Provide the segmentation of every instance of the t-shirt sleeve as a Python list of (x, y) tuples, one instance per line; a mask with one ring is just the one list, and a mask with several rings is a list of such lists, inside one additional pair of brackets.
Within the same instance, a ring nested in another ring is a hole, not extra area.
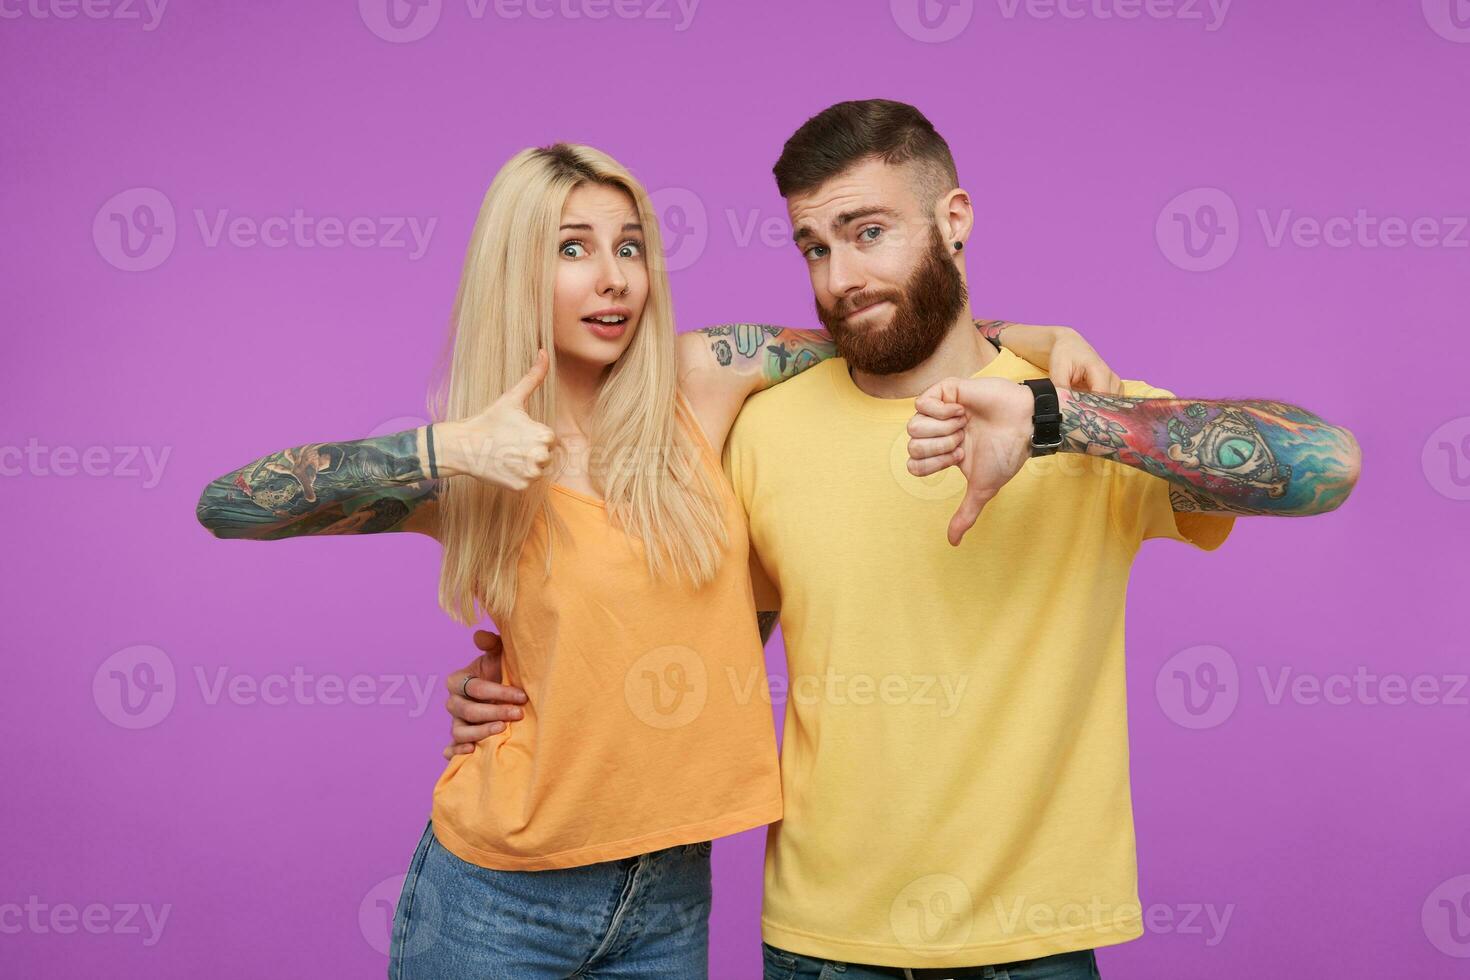
[[(1236, 514), (1175, 512), (1171, 502), (1169, 481), (1134, 467), (1116, 466), (1113, 500), (1114, 514), (1124, 538), (1140, 543), (1150, 538), (1163, 537), (1187, 543), (1206, 551), (1213, 551), (1222, 545), (1233, 529)], [(1124, 396), (1155, 398), (1174, 398), (1174, 392), (1138, 381), (1124, 381)]]
[[(723, 467), (748, 528), (752, 488), (752, 468), (749, 461), (750, 447), (749, 426), (742, 426), (738, 416), (727, 438), (722, 458)], [(768, 574), (752, 540), (749, 552), (749, 569), (757, 611), (779, 611), (781, 605), (779, 592)]]

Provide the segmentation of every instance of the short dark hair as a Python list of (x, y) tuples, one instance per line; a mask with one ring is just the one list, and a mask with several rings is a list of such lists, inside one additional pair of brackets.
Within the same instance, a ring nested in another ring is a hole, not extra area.
[(884, 98), (836, 103), (806, 121), (786, 142), (773, 170), (782, 198), (812, 190), (864, 160), (876, 157), (891, 165), (917, 161), (927, 170), (925, 184), (929, 203), (958, 184), (957, 172), (949, 147), (927, 118), (916, 107)]

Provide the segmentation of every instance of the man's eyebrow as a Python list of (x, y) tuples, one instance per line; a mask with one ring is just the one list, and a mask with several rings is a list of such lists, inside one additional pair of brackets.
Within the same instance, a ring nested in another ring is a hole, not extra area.
[[(898, 212), (893, 208), (881, 205), (874, 205), (847, 212), (839, 213), (834, 219), (831, 226), (833, 232), (837, 232), (850, 223), (863, 218), (878, 215), (889, 217), (899, 217)], [(808, 225), (803, 224), (794, 230), (793, 241), (799, 243), (802, 239), (811, 237), (815, 234)]]

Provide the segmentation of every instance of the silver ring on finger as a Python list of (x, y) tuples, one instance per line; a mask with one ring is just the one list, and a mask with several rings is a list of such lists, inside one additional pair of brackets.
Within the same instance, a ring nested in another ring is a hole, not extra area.
[(469, 681), (472, 679), (470, 675), (467, 675), (462, 684), (461, 696), (467, 699), (469, 698), (467, 689)]

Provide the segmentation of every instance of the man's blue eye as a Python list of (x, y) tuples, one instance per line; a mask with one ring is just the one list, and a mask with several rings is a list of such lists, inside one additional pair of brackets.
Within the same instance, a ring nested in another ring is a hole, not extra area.
[(822, 257), (822, 256), (816, 253), (825, 253), (826, 250), (824, 246), (811, 246), (804, 253), (809, 260), (813, 260)]
[[(876, 226), (870, 226), (864, 229), (860, 233), (861, 236), (867, 236), (867, 240), (870, 241), (875, 240), (878, 235), (881, 235), (881, 229)], [(875, 234), (868, 236), (869, 232), (873, 232)]]

